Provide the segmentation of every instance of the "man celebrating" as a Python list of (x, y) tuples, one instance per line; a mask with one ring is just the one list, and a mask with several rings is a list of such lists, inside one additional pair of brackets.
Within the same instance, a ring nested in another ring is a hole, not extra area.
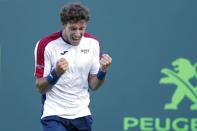
[(99, 43), (96, 38), (89, 34), (85, 32), (89, 18), (90, 18), (88, 9), (82, 5), (77, 3), (66, 4), (61, 10), (60, 13), (60, 17), (62, 25), (62, 29), (60, 32), (56, 32), (50, 35), (39, 40), (35, 48), (35, 66), (36, 85), (39, 91), (42, 95), (42, 111), (41, 122), (43, 126), (43, 131), (91, 131), (91, 126), (92, 122), (91, 113), (88, 106), (90, 101), (88, 89), (97, 90), (101, 86), (105, 79), (106, 74), (113, 59), (107, 54), (100, 55), (100, 50)]

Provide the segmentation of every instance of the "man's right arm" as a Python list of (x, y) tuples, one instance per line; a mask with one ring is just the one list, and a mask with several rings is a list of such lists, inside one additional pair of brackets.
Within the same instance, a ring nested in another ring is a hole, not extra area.
[(36, 86), (38, 90), (41, 94), (45, 94), (47, 91), (51, 89), (53, 85), (52, 85), (48, 82), (46, 78), (36, 78)]
[(56, 64), (56, 68), (52, 70), (48, 76), (46, 77), (39, 77), (41, 78), (36, 77), (36, 86), (39, 92), (43, 94), (44, 94), (49, 90), (51, 89), (53, 85), (57, 82), (60, 76), (67, 70), (68, 70), (69, 66), (69, 65), (66, 59), (62, 58), (58, 60)]

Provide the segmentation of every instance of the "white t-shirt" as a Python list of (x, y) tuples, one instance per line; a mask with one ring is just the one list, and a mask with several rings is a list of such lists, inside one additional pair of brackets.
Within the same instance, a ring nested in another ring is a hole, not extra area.
[(93, 37), (89, 33), (85, 33), (80, 42), (79, 46), (73, 46), (67, 43), (63, 40), (61, 36), (61, 32), (57, 32), (40, 40), (37, 44), (35, 48), (35, 77), (46, 77), (50, 73), (52, 69), (55, 69), (57, 60), (64, 57), (68, 61), (69, 65), (69, 69), (63, 74), (61, 76), (55, 85), (53, 85), (52, 89), (46, 92), (46, 94), (42, 96), (44, 101), (42, 102), (43, 106), (42, 114), (41, 118), (48, 116), (56, 115), (68, 119), (72, 119), (84, 116), (91, 114), (88, 106), (90, 101), (88, 89), (88, 74), (97, 74), (100, 66), (99, 62), (100, 52), (99, 42)]

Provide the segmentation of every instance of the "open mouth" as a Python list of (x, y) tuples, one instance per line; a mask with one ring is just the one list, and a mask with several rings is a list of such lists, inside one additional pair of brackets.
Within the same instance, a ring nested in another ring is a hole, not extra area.
[(77, 41), (81, 39), (81, 37), (72, 37), (72, 40)]
[(76, 37), (72, 36), (71, 38), (74, 43), (79, 43), (81, 39), (81, 37)]
[(72, 35), (74, 36), (71, 37), (73, 41), (79, 41), (80, 40), (82, 36), (81, 35), (79, 36)]

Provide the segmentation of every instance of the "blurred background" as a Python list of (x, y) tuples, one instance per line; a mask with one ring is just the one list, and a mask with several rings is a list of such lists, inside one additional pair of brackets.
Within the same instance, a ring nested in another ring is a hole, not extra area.
[[(0, 131), (41, 131), (40, 116), (41, 97), (35, 88), (34, 67), (34, 48), (37, 41), (44, 36), (61, 29), (59, 17), (59, 11), (62, 6), (69, 2), (80, 2), (88, 7), (91, 13), (91, 19), (87, 31), (97, 37), (100, 42), (101, 48), (103, 53), (109, 53), (113, 59), (113, 63), (109, 72), (105, 83), (99, 91), (95, 92), (91, 92), (91, 101), (90, 106), (94, 120), (93, 127), (93, 131), (123, 131), (125, 126), (124, 121), (124, 117), (134, 117), (139, 119), (143, 117), (159, 118), (164, 119), (167, 117), (171, 119), (175, 119), (179, 117), (183, 117), (187, 119), (197, 118), (196, 114), (197, 110), (191, 110), (190, 107), (193, 103), (189, 98), (185, 97), (180, 103), (177, 110), (165, 110), (164, 105), (171, 101), (173, 95), (178, 87), (175, 85), (163, 85), (159, 83), (160, 79), (164, 77), (161, 73), (161, 69), (166, 68), (173, 70), (172, 62), (179, 58), (185, 58), (194, 65), (197, 61), (196, 48), (197, 50), (197, 7), (197, 1), (193, 0), (164, 0), (106, 0), (108, 1), (100, 0), (95, 1), (91, 0), (83, 0), (79, 1), (69, 0), (16, 0), (0, 0), (0, 46), (1, 50), (0, 55), (1, 68), (0, 73)], [(127, 129), (137, 131), (141, 129), (139, 124), (134, 127)], [(195, 77), (191, 83), (195, 87), (197, 83)], [(183, 124), (189, 124), (189, 121)]]

